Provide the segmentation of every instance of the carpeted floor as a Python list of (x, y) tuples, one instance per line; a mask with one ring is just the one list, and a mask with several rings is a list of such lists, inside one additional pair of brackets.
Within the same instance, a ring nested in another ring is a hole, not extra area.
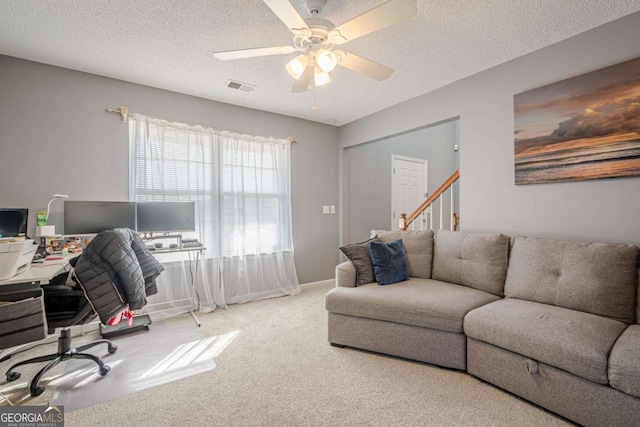
[[(199, 316), (203, 326), (198, 333), (218, 343), (211, 350), (216, 366), (213, 370), (65, 414), (66, 426), (103, 426), (126, 425), (151, 426), (411, 426), (559, 426), (570, 424), (554, 415), (464, 373), (361, 351), (331, 347), (327, 341), (327, 325), (324, 296), (334, 285), (333, 280), (305, 286), (299, 295), (232, 306)], [(181, 316), (168, 323), (173, 327), (194, 326), (190, 316)]]

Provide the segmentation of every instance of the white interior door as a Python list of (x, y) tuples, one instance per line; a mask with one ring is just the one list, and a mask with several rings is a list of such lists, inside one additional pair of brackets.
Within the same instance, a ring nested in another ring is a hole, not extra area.
[[(399, 220), (401, 213), (406, 213), (408, 217), (427, 197), (427, 161), (423, 159), (419, 159), (393, 155), (392, 158), (392, 171), (391, 230), (399, 230)], [(421, 224), (417, 219), (408, 229), (419, 229)]]

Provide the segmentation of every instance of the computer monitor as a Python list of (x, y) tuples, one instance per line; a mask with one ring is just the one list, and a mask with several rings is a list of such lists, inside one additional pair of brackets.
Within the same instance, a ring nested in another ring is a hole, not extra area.
[(28, 220), (28, 208), (0, 208), (0, 238), (26, 236)]
[(64, 234), (68, 235), (81, 234), (95, 234), (101, 231), (116, 228), (125, 228), (136, 229), (136, 202), (115, 202), (93, 201), (64, 201)]
[(186, 232), (195, 231), (195, 202), (139, 202), (137, 205), (137, 231), (142, 232)]

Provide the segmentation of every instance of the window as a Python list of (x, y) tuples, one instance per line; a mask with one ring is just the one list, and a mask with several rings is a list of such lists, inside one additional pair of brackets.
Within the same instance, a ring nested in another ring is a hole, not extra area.
[(254, 143), (240, 150), (234, 143), (223, 143), (221, 176), (222, 202), (223, 255), (240, 255), (250, 253), (268, 253), (279, 251), (292, 250), (291, 240), (279, 224), (287, 221), (289, 191), (279, 187), (285, 184), (279, 181), (279, 174), (288, 174), (288, 164), (284, 162), (284, 146), (272, 146), (262, 143)]
[[(134, 114), (130, 122), (130, 198), (135, 201), (195, 201), (197, 236), (207, 249), (202, 266), (197, 272), (200, 304), (211, 309), (228, 303), (243, 302), (300, 292), (295, 269), (291, 216), (290, 169), (290, 142), (283, 140), (248, 136), (196, 126), (189, 126)], [(185, 289), (186, 278), (194, 274), (189, 264), (173, 258), (162, 261), (167, 271), (160, 278), (166, 286), (158, 285), (170, 294), (176, 286), (176, 280), (181, 277)], [(175, 257), (184, 257), (185, 253), (177, 253)]]
[(137, 122), (132, 120), (131, 131), (132, 159), (131, 181), (133, 201), (196, 201), (198, 233), (205, 246), (218, 245), (221, 256), (232, 256), (289, 251), (293, 249), (291, 229), (289, 148), (288, 142), (272, 139), (258, 138), (200, 128), (147, 119)]

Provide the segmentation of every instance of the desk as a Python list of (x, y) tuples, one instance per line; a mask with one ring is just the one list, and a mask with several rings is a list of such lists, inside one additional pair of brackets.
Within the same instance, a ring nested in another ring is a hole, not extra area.
[[(195, 313), (200, 310), (200, 301), (196, 289), (198, 275), (200, 268), (201, 259), (206, 249), (204, 246), (189, 246), (187, 247), (181, 247), (157, 249), (150, 251), (154, 256), (156, 255), (182, 253), (187, 253), (189, 256), (189, 264), (194, 263), (194, 267), (192, 270), (190, 264), (191, 294), (190, 298), (165, 301), (166, 302), (151, 304), (147, 304), (147, 313), (154, 313), (148, 309), (156, 305), (171, 303), (177, 303), (183, 301), (190, 301), (190, 313), (199, 328), (201, 325)], [(165, 310), (155, 311), (158, 312), (179, 309), (185, 307), (174, 307)], [(191, 258), (191, 252), (195, 255), (194, 259)]]
[[(44, 302), (40, 285), (48, 281), (61, 272), (68, 264), (70, 260), (80, 254), (74, 254), (58, 257), (54, 260), (45, 260), (41, 263), (35, 263), (27, 270), (9, 279), (0, 281), (0, 300), (8, 303), (0, 306), (0, 345), (0, 349), (38, 340), (46, 337), (46, 323), (44, 311)], [(195, 313), (199, 310), (200, 302), (196, 291), (197, 279), (199, 273), (201, 256), (207, 248), (202, 247), (170, 248), (153, 251), (154, 254), (185, 253), (197, 255), (193, 261), (189, 255), (189, 263), (196, 263), (191, 271), (191, 297), (186, 299), (190, 304), (190, 313), (199, 327), (201, 325)], [(16, 313), (26, 311), (33, 313), (28, 324), (28, 330), (25, 330), (23, 323), (20, 327), (13, 325)], [(4, 334), (10, 330), (23, 330), (19, 333)], [(180, 300), (168, 302), (180, 302)]]
[(0, 286), (15, 284), (30, 283), (35, 283), (39, 284), (43, 282), (47, 282), (52, 278), (62, 271), (72, 258), (80, 255), (78, 254), (61, 256), (62, 259), (49, 260), (45, 260), (41, 263), (32, 263), (30, 268), (8, 279), (0, 280)]
[(47, 282), (61, 271), (73, 256), (68, 256), (58, 259), (32, 265), (29, 269), (11, 278), (0, 281), (0, 349), (13, 347), (18, 345), (40, 340), (46, 337), (47, 326), (44, 308), (43, 292), (40, 286), (43, 282)]

